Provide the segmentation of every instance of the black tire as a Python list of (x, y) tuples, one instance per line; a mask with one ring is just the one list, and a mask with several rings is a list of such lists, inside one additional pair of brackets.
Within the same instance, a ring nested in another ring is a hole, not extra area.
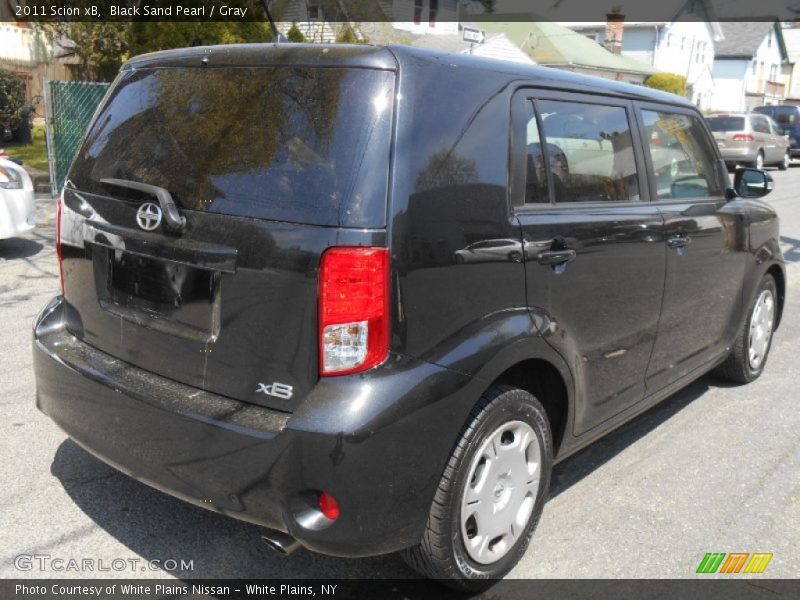
[[(545, 410), (533, 395), (524, 390), (506, 385), (494, 385), (486, 391), (470, 414), (447, 464), (434, 498), (425, 532), (420, 544), (402, 552), (403, 560), (417, 572), (458, 590), (475, 592), (485, 590), (510, 571), (524, 554), (540, 517), (548, 494), (553, 456), (553, 442), (549, 423)], [(528, 523), (509, 550), (496, 562), (485, 565), (476, 563), (467, 554), (460, 523), (462, 498), (473, 459), (488, 436), (504, 423), (521, 420), (532, 428), (537, 438), (541, 455), (541, 476), (536, 498)]]
[(791, 161), (788, 150), (787, 150), (781, 162), (777, 165), (779, 170), (784, 171), (788, 169)]
[[(764, 160), (764, 154), (762, 150), (759, 150), (757, 154), (756, 158), (749, 166), (752, 168), (763, 169), (765, 165)], [(759, 161), (762, 164), (759, 168)]]
[[(758, 378), (762, 373), (767, 361), (778, 312), (777, 302), (778, 298), (775, 281), (771, 274), (766, 274), (762, 279), (748, 312), (730, 352), (725, 361), (714, 369), (713, 374), (722, 379), (736, 383), (743, 384), (751, 382)], [(750, 326), (755, 306), (764, 290), (771, 291), (775, 305), (773, 313), (771, 331), (766, 350), (762, 359), (756, 368), (752, 367), (749, 360)]]

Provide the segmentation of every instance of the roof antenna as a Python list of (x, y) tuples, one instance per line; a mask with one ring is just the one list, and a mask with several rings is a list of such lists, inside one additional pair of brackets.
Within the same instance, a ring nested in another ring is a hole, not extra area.
[(268, 0), (261, 0), (262, 6), (266, 17), (269, 22), (272, 31), (275, 38), (275, 43), (281, 43), (286, 41), (286, 38), (279, 32), (273, 19), (269, 7)]

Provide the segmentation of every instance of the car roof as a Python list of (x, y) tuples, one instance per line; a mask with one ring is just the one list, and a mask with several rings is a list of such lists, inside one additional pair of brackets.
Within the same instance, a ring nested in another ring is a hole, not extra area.
[(759, 110), (772, 110), (789, 109), (800, 110), (800, 106), (792, 104), (784, 104), (780, 105), (764, 105), (753, 108), (754, 111)]
[(396, 70), (398, 64), (390, 51), (383, 47), (367, 45), (272, 43), (255, 43), (208, 46), (201, 46), (161, 51), (140, 55), (129, 60), (123, 68), (132, 69), (154, 67), (249, 66), (288, 65), (297, 66), (342, 66)]
[(186, 66), (262, 66), (275, 65), (370, 68), (413, 72), (423, 68), (463, 69), (466, 75), (475, 78), (477, 86), (480, 71), (491, 71), (495, 77), (505, 74), (509, 83), (529, 84), (567, 91), (576, 91), (671, 104), (694, 108), (688, 100), (680, 96), (641, 86), (566, 71), (558, 69), (465, 54), (447, 52), (401, 45), (378, 46), (372, 45), (271, 43), (273, 44), (241, 44), (193, 47), (155, 52), (134, 57), (125, 64), (125, 69)]

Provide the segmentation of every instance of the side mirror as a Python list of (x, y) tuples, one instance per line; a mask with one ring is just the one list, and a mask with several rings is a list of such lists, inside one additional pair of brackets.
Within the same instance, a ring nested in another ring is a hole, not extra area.
[(742, 198), (759, 198), (767, 195), (774, 189), (774, 182), (772, 176), (768, 173), (761, 170), (750, 168), (738, 168), (735, 173), (734, 180), (734, 188), (738, 196)]

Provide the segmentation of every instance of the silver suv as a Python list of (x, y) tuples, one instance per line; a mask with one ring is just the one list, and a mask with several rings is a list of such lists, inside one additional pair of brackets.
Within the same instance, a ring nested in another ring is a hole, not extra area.
[(722, 157), (728, 166), (732, 168), (739, 164), (745, 164), (760, 169), (770, 164), (784, 170), (790, 166), (790, 143), (787, 137), (783, 135), (779, 126), (769, 116), (750, 113), (736, 113), (734, 114), (717, 114), (706, 118), (717, 143)]

